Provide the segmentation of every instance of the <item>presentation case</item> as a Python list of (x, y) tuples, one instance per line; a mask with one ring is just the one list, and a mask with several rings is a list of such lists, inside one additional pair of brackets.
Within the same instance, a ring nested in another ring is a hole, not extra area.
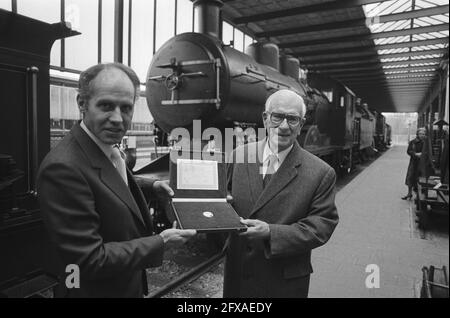
[(169, 174), (170, 176), (170, 185), (175, 194), (170, 203), (170, 207), (181, 229), (195, 229), (198, 233), (213, 232), (217, 232), (246, 231), (246, 226), (240, 223), (240, 218), (226, 198), (227, 194), (227, 170), (224, 153), (218, 152), (203, 152), (172, 150), (170, 154)]

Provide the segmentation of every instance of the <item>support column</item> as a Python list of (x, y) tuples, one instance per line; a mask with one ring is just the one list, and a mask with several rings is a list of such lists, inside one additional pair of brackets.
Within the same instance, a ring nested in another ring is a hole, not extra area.
[(427, 125), (428, 129), (428, 133), (431, 135), (433, 128), (433, 121), (434, 115), (433, 108), (433, 104), (432, 102), (429, 106), (428, 111), (428, 120)]
[(114, 31), (114, 61), (116, 62), (123, 63), (123, 28), (124, 16), (123, 18), (124, 10), (124, 5), (123, 0), (115, 0), (115, 7), (114, 18), (115, 22)]
[(448, 67), (446, 73), (446, 78), (445, 83), (446, 81), (445, 96), (445, 101), (444, 114), (443, 118), (448, 124), (449, 122), (449, 72)]
[(424, 127), (429, 127), (430, 117), (430, 112), (431, 114), (430, 107), (431, 109), (430, 105), (427, 105), (425, 112), (424, 121)]

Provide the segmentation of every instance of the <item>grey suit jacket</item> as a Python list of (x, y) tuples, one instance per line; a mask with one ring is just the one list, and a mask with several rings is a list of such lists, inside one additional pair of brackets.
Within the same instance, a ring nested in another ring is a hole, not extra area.
[(142, 193), (130, 172), (128, 171), (129, 187), (125, 184), (111, 162), (77, 123), (69, 133), (46, 157), (41, 165), (37, 181), (39, 200), (45, 224), (61, 262), (55, 272), (62, 276), (61, 283), (65, 282), (65, 267), (69, 264), (77, 264), (80, 269), (80, 288), (67, 290), (67, 296), (74, 297), (142, 297), (147, 289), (144, 268), (161, 264), (164, 248), (161, 236), (153, 235), (152, 220)]
[(229, 174), (229, 185), (234, 201), (234, 209), (244, 218), (258, 219), (267, 222), (270, 228), (270, 238), (267, 242), (255, 241), (251, 242), (242, 238), (233, 240), (229, 250), (225, 273), (225, 284), (232, 284), (235, 288), (233, 295), (243, 297), (298, 297), (307, 294), (310, 273), (312, 273), (311, 258), (311, 250), (324, 244), (329, 240), (338, 222), (338, 216), (335, 204), (335, 172), (330, 166), (317, 157), (304, 150), (295, 142), (293, 148), (277, 171), (272, 177), (268, 185), (263, 190), (263, 179), (260, 171), (264, 146), (264, 141), (239, 147), (233, 152), (233, 160), (242, 162), (230, 165)]

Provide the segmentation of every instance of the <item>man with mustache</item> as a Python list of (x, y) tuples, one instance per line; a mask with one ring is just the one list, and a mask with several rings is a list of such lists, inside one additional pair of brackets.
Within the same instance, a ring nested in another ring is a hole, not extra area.
[[(80, 268), (79, 286), (75, 288), (64, 288), (64, 297), (142, 297), (147, 292), (146, 268), (161, 265), (164, 249), (183, 244), (192, 236), (196, 234), (195, 230), (178, 230), (175, 226), (156, 235), (152, 225), (152, 219), (144, 197), (132, 174), (126, 167), (123, 156), (117, 146), (131, 125), (135, 102), (138, 97), (140, 82), (134, 71), (121, 63), (96, 64), (80, 74), (77, 104), (83, 116), (81, 123), (74, 125), (70, 132), (46, 157), (41, 165), (37, 181), (39, 200), (43, 215), (44, 222), (61, 262), (57, 271), (62, 278), (60, 283), (64, 286), (65, 276), (64, 269), (72, 263)], [(147, 189), (151, 195), (174, 195), (172, 190), (164, 181), (149, 182)]]
[(326, 243), (331, 236), (338, 222), (338, 216), (335, 204), (335, 172), (328, 164), (299, 146), (297, 139), (303, 125), (306, 108), (302, 97), (290, 90), (278, 90), (267, 99), (263, 119), (267, 134), (267, 139), (239, 147), (233, 153), (233, 162), (230, 166), (229, 181), (234, 208), (243, 219), (242, 223), (248, 226), (247, 231), (232, 239), (226, 260), (224, 283), (224, 297), (259, 297), (267, 298), (280, 297), (307, 297), (311, 272), (311, 250)]

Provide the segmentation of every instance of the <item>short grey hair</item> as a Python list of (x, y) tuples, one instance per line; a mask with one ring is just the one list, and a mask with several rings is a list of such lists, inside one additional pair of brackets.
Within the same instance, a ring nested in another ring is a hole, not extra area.
[(268, 111), (274, 99), (278, 98), (282, 98), (293, 99), (294, 102), (300, 106), (300, 117), (304, 119), (306, 112), (306, 106), (304, 100), (300, 95), (295, 92), (291, 90), (285, 89), (281, 89), (283, 90), (279, 90), (268, 97), (265, 104), (265, 110)]
[(131, 81), (135, 89), (134, 101), (136, 101), (139, 94), (140, 85), (140, 81), (136, 73), (129, 67), (123, 64), (114, 62), (116, 63), (103, 63), (95, 65), (90, 67), (86, 70), (81, 73), (79, 78), (78, 85), (78, 93), (80, 98), (87, 101), (91, 96), (91, 83), (97, 76), (100, 72), (104, 70), (115, 69), (119, 70), (126, 74)]

